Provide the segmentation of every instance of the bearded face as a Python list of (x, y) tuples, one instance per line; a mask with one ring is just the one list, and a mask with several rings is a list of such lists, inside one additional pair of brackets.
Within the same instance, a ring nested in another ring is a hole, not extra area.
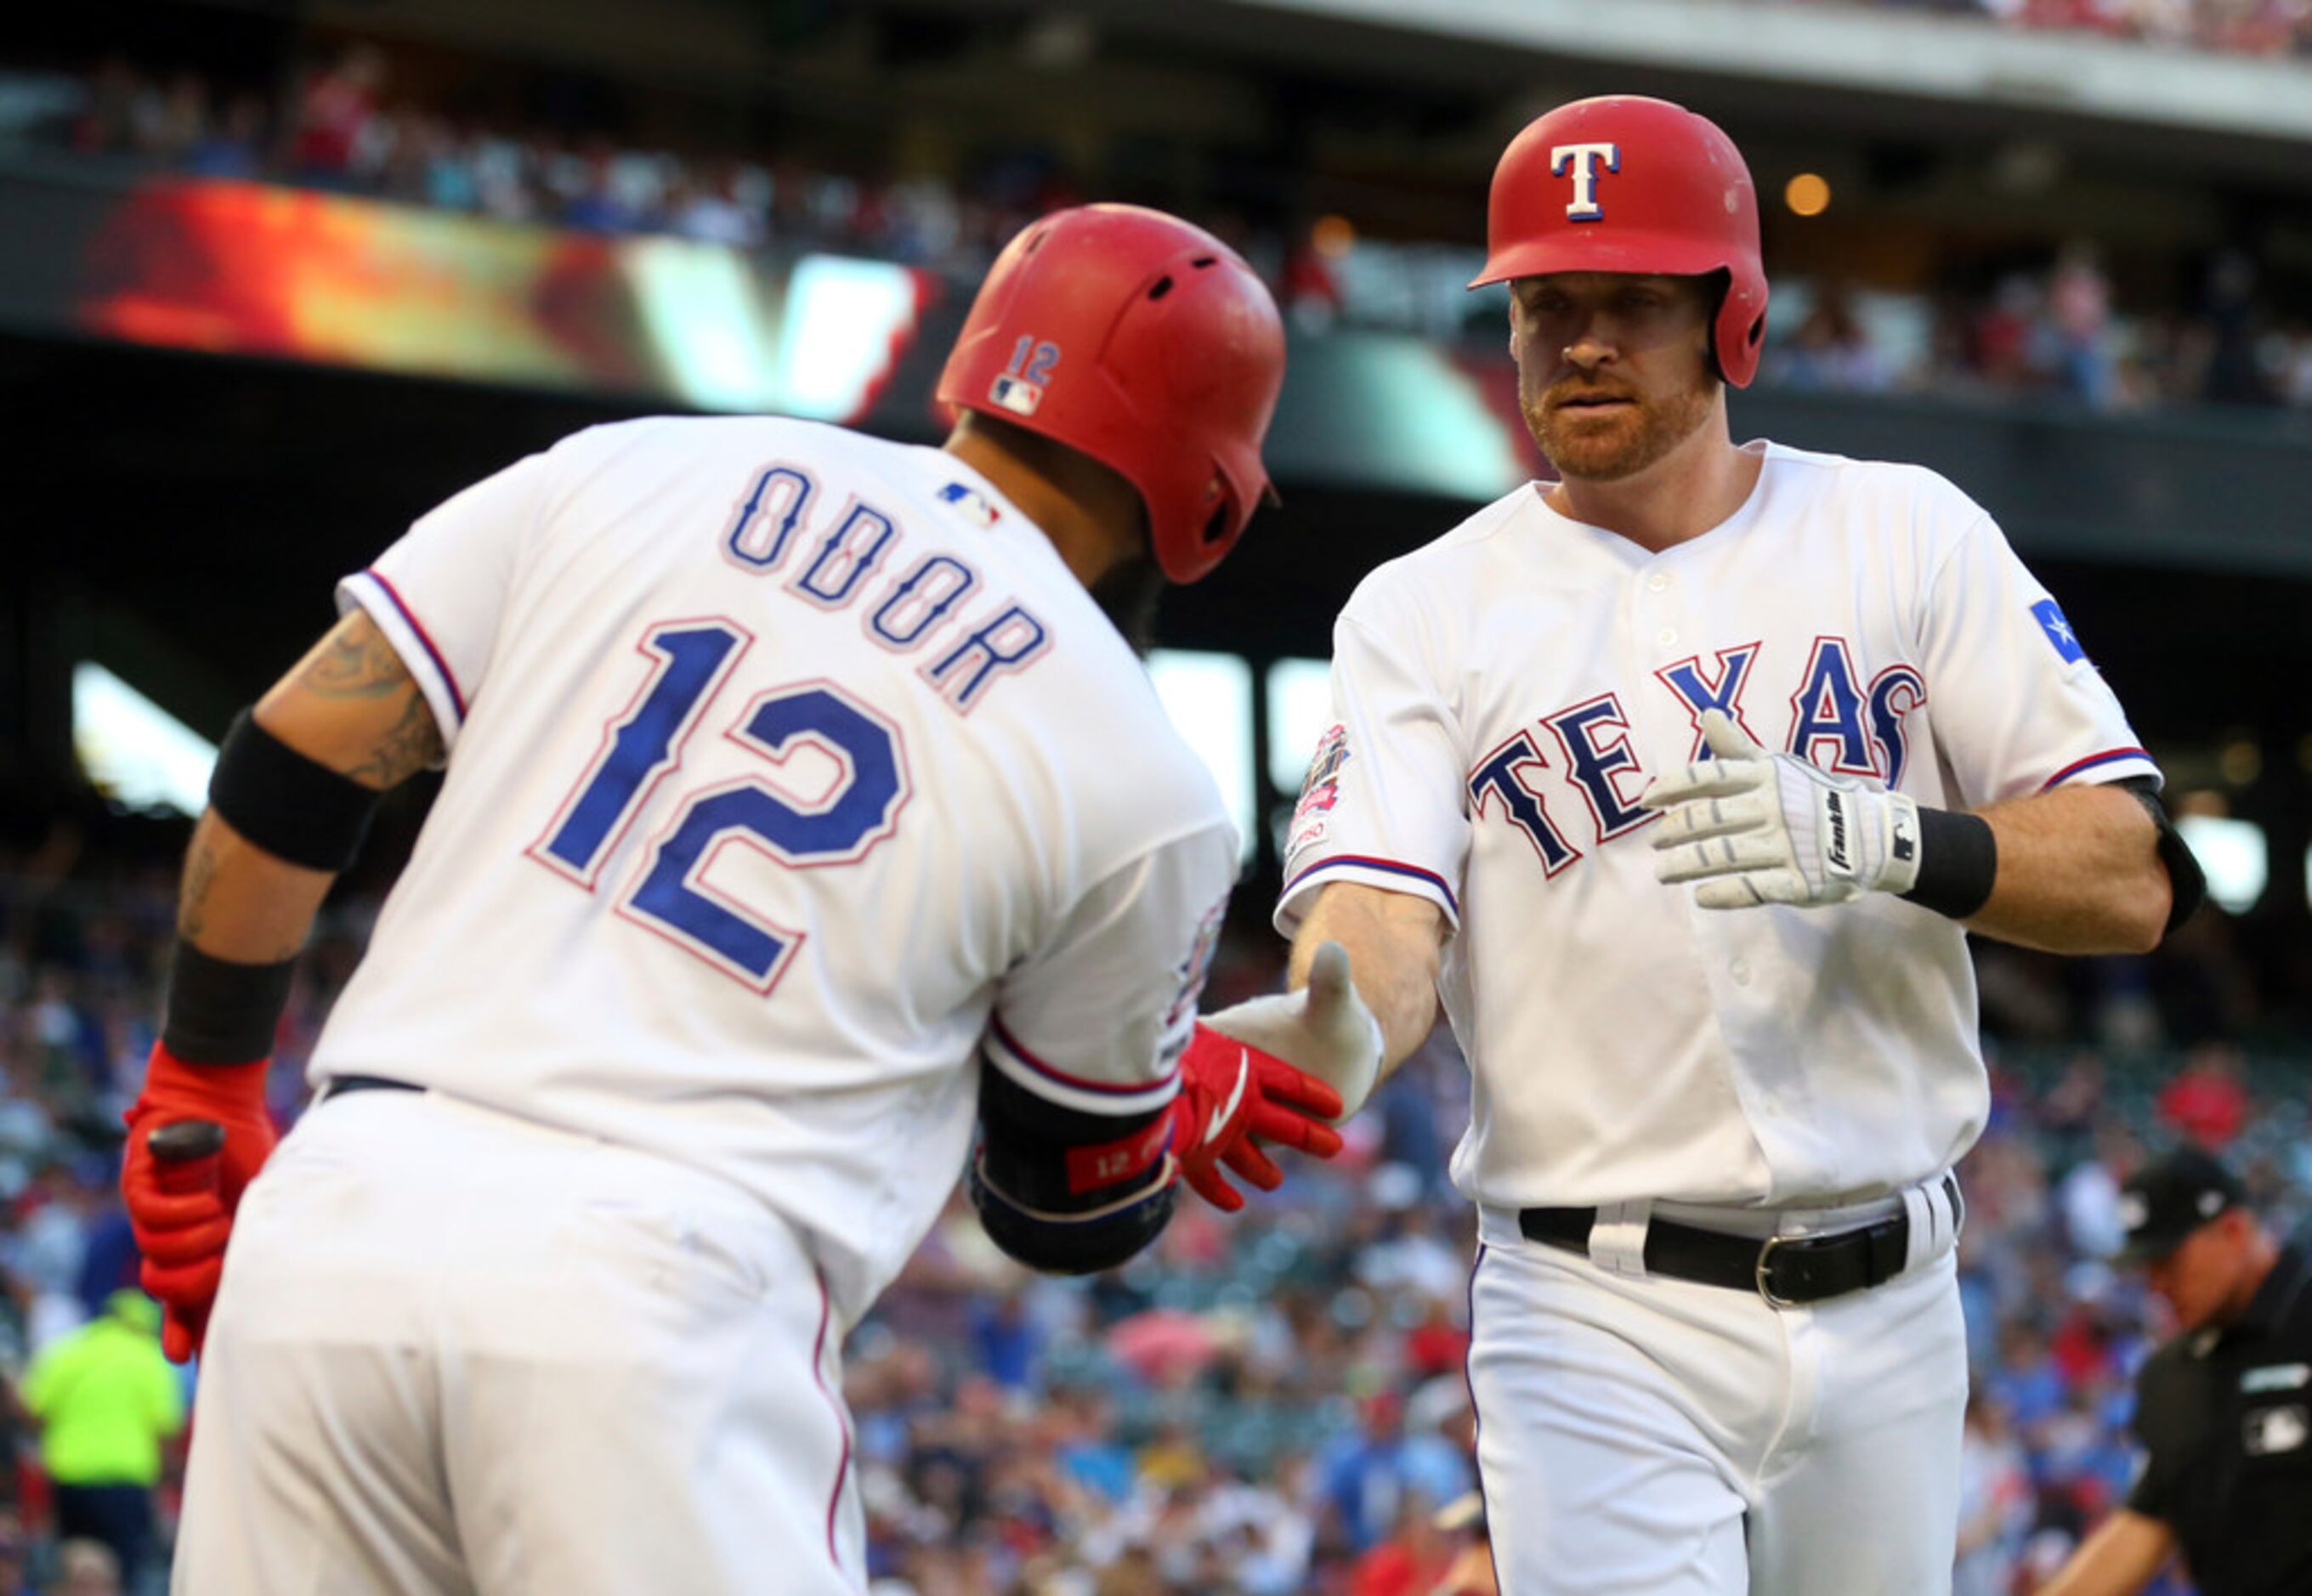
[(1563, 477), (1607, 483), (1637, 475), (1663, 458), (1710, 419), (1721, 388), (1705, 358), (1712, 308), (1706, 278), (1572, 272), (1519, 280), (1512, 284), (1511, 348), (1519, 366), (1520, 407), (1537, 444)]

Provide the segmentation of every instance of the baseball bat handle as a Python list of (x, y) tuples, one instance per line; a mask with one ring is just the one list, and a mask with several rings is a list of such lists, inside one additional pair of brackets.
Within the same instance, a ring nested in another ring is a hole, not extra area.
[(223, 1125), (210, 1120), (189, 1119), (166, 1122), (147, 1133), (146, 1147), (157, 1163), (156, 1176), (162, 1189), (173, 1194), (193, 1193), (214, 1189), (218, 1179), (218, 1157), (227, 1138)]

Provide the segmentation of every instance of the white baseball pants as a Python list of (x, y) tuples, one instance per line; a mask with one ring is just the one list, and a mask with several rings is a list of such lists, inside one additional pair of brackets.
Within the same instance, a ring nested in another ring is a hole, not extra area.
[[(1875, 1288), (1779, 1311), (1756, 1294), (1607, 1268), (1585, 1255), (1526, 1239), (1513, 1212), (1485, 1208), (1472, 1286), (1473, 1339), (1468, 1365), (1491, 1539), (1503, 1596), (1927, 1596), (1949, 1590), (1956, 1541), (1966, 1354), (1949, 1222), (1908, 1271)], [(1627, 1269), (1642, 1246), (1642, 1219), (1615, 1261)]]
[(864, 1587), (863, 1522), (849, 1477), (846, 1419), (839, 1402), (839, 1338), (815, 1266), (786, 1223), (740, 1189), (678, 1164), (426, 1094), (380, 1090), (345, 1095), (313, 1109), (283, 1144), (241, 1205), (200, 1372), (186, 1498), (171, 1590), (179, 1596), (588, 1596), (858, 1592)]

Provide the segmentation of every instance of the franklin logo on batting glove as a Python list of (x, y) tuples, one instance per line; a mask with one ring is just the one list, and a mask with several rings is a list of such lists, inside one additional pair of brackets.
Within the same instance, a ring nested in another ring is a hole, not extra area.
[(1833, 774), (1791, 754), (1768, 753), (1721, 711), (1709, 710), (1701, 716), (1700, 726), (1712, 756), (1654, 782), (1640, 798), (1641, 805), (1666, 815), (1654, 838), (1658, 879), (1668, 885), (1697, 882), (1695, 902), (1709, 909), (1735, 909), (1773, 903), (1810, 908), (1849, 901), (1867, 891), (1906, 892), (1917, 880), (1919, 822), (1916, 802), (1866, 779)]

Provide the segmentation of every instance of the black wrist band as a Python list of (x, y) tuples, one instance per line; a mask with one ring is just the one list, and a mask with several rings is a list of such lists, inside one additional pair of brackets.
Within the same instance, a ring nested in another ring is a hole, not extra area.
[(1996, 840), (1989, 824), (1975, 815), (1927, 807), (1919, 807), (1921, 863), (1918, 876), (1913, 887), (1899, 897), (1956, 920), (1965, 920), (1981, 910), (1991, 895), (1997, 874)]
[(277, 1025), (287, 1001), (296, 961), (293, 959), (262, 964), (241, 964), (208, 955), (180, 938), (176, 943), (166, 1001), (162, 1044), (177, 1059), (193, 1064), (239, 1065), (269, 1056)]
[(345, 870), (354, 859), (382, 794), (313, 760), (278, 740), (243, 710), (229, 728), (212, 774), (208, 799), (217, 814), (242, 837), (289, 864), (335, 874)]

